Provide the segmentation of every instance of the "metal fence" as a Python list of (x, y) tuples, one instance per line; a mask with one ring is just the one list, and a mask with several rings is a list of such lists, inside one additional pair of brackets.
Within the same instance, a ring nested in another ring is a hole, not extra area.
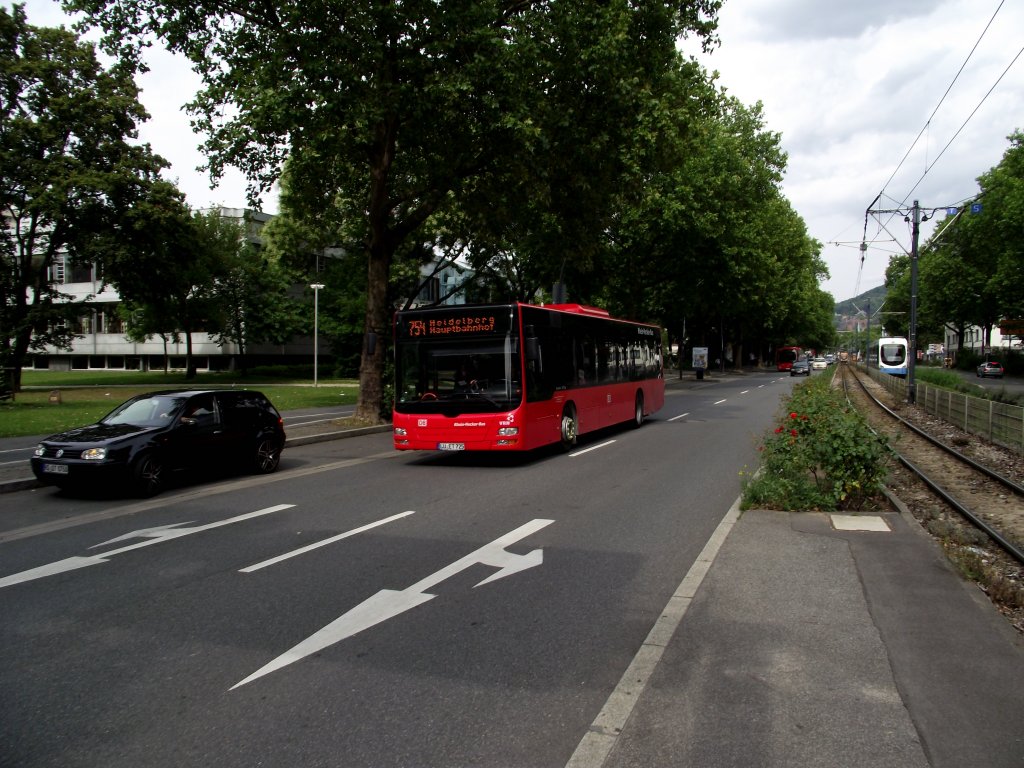
[[(994, 443), (1024, 455), (1024, 407), (971, 396), (918, 381), (915, 383), (916, 395), (916, 404), (930, 414), (943, 419), (966, 432), (984, 437)], [(900, 401), (906, 401), (906, 380), (873, 370), (869, 370), (870, 375)]]

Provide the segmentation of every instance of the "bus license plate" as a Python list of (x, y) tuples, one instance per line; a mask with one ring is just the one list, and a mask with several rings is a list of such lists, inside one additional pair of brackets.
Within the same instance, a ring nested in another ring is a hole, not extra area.
[(50, 464), (48, 463), (43, 465), (43, 473), (61, 474), (65, 475), (68, 474), (68, 466), (60, 464)]
[(460, 443), (442, 442), (438, 444), (438, 450), (447, 451), (460, 451), (465, 450), (465, 443)]

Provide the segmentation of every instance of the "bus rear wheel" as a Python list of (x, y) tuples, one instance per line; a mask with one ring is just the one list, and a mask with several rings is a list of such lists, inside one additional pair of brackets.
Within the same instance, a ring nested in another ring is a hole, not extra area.
[(561, 422), (560, 431), (561, 444), (564, 450), (569, 450), (577, 444), (578, 432), (578, 426), (576, 410), (573, 405), (567, 405), (563, 411)]
[(644, 418), (644, 397), (642, 392), (638, 391), (635, 398), (635, 407), (633, 423), (633, 428), (638, 428), (643, 424)]

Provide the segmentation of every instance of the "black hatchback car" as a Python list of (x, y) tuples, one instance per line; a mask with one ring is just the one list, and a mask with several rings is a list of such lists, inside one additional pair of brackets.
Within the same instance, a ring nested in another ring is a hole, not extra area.
[(191, 469), (240, 469), (265, 474), (277, 470), (285, 439), (282, 417), (264, 394), (250, 390), (227, 390), (223, 391), (163, 391), (137, 396), (119, 406), (98, 422), (48, 437), (39, 444), (31, 461), (33, 472), (40, 481), (63, 488), (99, 483), (126, 483), (129, 490), (141, 496), (154, 496), (166, 486), (170, 473)]

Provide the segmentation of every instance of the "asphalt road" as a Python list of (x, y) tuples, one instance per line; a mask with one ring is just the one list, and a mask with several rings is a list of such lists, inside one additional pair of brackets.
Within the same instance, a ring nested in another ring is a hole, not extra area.
[(288, 449), (275, 476), (237, 478), (185, 487), (152, 500), (68, 497), (50, 488), (8, 495), (0, 522), (0, 766), (560, 766), (568, 760), (705, 543), (740, 492), (740, 474), (757, 466), (757, 443), (794, 379), (763, 372), (669, 391), (665, 408), (639, 430), (619, 429), (588, 435), (571, 455), (552, 450), (519, 457), (394, 452), (387, 433)]

